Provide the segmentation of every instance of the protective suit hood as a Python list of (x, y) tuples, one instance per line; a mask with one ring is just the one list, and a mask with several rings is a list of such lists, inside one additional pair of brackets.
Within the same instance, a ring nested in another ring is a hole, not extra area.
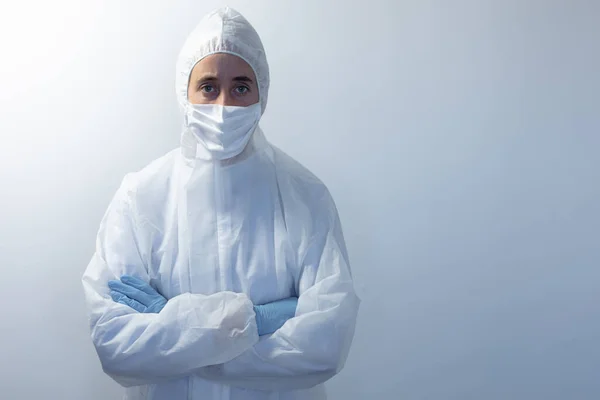
[(250, 23), (237, 11), (229, 7), (224, 7), (213, 11), (205, 16), (187, 38), (179, 54), (176, 67), (176, 91), (179, 104), (183, 109), (188, 102), (187, 95), (188, 85), (191, 72), (194, 66), (205, 57), (218, 53), (225, 53), (235, 55), (241, 58), (249, 64), (255, 73), (258, 83), (260, 101), (263, 114), (266, 108), (270, 78), (268, 65), (265, 52), (259, 35)]

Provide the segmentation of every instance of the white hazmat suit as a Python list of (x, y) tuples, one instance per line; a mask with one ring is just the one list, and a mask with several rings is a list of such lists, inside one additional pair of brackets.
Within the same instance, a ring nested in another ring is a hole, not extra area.
[[(275, 400), (326, 399), (323, 383), (336, 374), (344, 365), (352, 340), (360, 301), (355, 293), (339, 219), (333, 200), (324, 184), (302, 166), (267, 141), (258, 127), (243, 151), (235, 157), (223, 160), (212, 157), (186, 129), (182, 135), (181, 147), (156, 160), (143, 169), (125, 177), (102, 220), (93, 257), (82, 278), (89, 312), (92, 340), (105, 372), (126, 388), (126, 399), (235, 399)], [(269, 75), (265, 53), (257, 33), (240, 14), (228, 7), (207, 15), (192, 33), (183, 48), (177, 64), (177, 92), (180, 103), (185, 109), (189, 76), (194, 65), (207, 55), (224, 52), (240, 56), (254, 69), (258, 81), (261, 106), (264, 112), (268, 93)], [(111, 299), (107, 283), (126, 274), (140, 277), (154, 286), (169, 301), (159, 314), (142, 314)], [(291, 297), (299, 297), (295, 316), (272, 335), (258, 337), (253, 306)]]

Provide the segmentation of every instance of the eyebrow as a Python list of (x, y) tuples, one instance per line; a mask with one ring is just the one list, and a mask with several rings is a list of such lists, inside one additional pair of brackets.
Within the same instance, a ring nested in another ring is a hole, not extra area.
[[(218, 79), (216, 76), (212, 75), (206, 75), (204, 76), (203, 76), (197, 80), (197, 84), (199, 84), (205, 82), (213, 81), (217, 81)], [(232, 81), (239, 82), (255, 83), (252, 79), (247, 76), (237, 76), (232, 79)]]
[(253, 83), (253, 80), (250, 78), (246, 76), (240, 76), (233, 78), (233, 81), (244, 82)]
[(200, 77), (197, 81), (198, 83), (208, 81), (212, 81), (217, 80), (217, 77), (213, 75), (207, 75)]

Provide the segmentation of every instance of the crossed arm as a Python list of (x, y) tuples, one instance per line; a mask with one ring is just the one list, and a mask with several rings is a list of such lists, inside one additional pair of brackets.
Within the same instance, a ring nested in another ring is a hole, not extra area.
[(92, 339), (105, 372), (123, 386), (132, 386), (159, 382), (192, 375), (234, 386), (266, 390), (291, 390), (311, 387), (327, 380), (342, 368), (352, 340), (359, 301), (355, 294), (337, 214), (332, 216), (328, 229), (313, 239), (304, 252), (296, 315), (271, 335), (259, 338), (255, 318), (254, 305), (245, 294), (224, 291), (209, 296), (187, 293), (171, 298), (159, 313), (140, 313), (111, 299), (108, 282), (124, 275), (132, 275), (148, 281), (148, 275), (137, 246), (136, 219), (131, 202), (135, 199), (123, 184), (113, 200), (101, 224), (95, 253), (83, 276), (83, 281), (89, 313)]

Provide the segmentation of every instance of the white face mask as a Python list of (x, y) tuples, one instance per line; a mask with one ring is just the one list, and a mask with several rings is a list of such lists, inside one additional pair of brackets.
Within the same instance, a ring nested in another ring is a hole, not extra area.
[(185, 127), (190, 130), (202, 146), (216, 159), (222, 160), (234, 157), (242, 152), (248, 143), (259, 122), (262, 113), (261, 104), (257, 103), (248, 107), (226, 106), (211, 104), (188, 104), (186, 111)]

